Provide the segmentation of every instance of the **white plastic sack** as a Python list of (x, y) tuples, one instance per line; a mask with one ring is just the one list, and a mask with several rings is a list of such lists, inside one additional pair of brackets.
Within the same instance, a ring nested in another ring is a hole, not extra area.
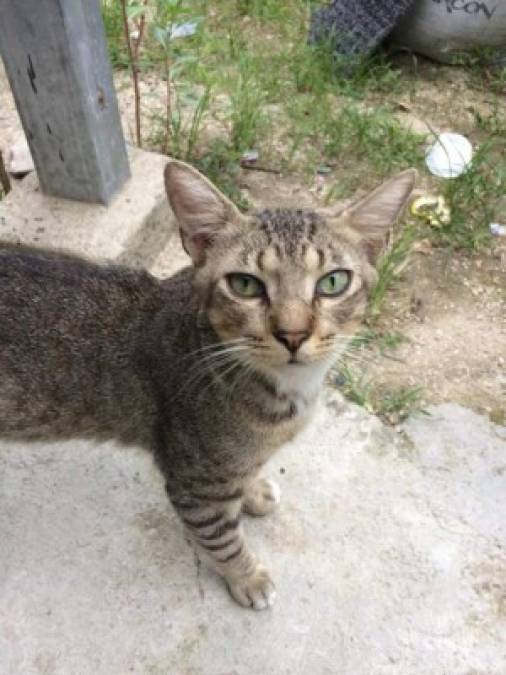
[(417, 0), (397, 26), (391, 36), (394, 43), (441, 61), (451, 62), (466, 52), (483, 49), (491, 61), (499, 61), (506, 53), (506, 0)]

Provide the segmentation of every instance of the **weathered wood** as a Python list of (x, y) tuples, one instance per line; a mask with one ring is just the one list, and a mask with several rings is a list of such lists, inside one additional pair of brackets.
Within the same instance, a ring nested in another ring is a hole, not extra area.
[(107, 203), (130, 175), (124, 138), (122, 132), (98, 0), (0, 0), (0, 50), (37, 171), (42, 190), (49, 194), (83, 201)]

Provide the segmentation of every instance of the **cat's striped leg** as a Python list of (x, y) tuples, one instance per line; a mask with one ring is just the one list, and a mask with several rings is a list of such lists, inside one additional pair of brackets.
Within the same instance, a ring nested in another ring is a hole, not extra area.
[(244, 498), (242, 507), (244, 512), (250, 515), (257, 516), (263, 516), (272, 512), (280, 504), (281, 491), (278, 484), (273, 480), (262, 478), (255, 478), (246, 486)]
[(215, 496), (211, 499), (186, 495), (171, 496), (171, 500), (186, 528), (199, 553), (210, 562), (216, 571), (223, 576), (233, 597), (239, 604), (256, 609), (264, 609), (272, 605), (275, 599), (275, 591), (273, 583), (264, 567), (259, 563), (249, 549), (245, 541), (240, 521), (243, 493), (239, 489), (226, 495)]

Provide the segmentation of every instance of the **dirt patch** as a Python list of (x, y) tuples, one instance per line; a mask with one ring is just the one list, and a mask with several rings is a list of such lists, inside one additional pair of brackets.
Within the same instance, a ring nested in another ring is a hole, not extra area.
[(460, 254), (436, 251), (429, 255), (415, 255), (402, 280), (388, 297), (377, 328), (386, 332), (397, 331), (406, 339), (393, 353), (383, 355), (376, 349), (368, 365), (371, 375), (379, 386), (419, 386), (423, 388), (422, 404), (454, 401), (488, 415), (496, 422), (504, 423), (506, 419), (506, 273), (501, 261), (501, 252), (498, 248), (495, 252), (470, 258)]
[[(398, 94), (375, 94), (367, 98), (377, 105), (385, 105), (386, 100), (391, 104), (399, 103), (399, 120), (405, 118), (409, 125), (410, 115), (425, 123), (412, 130), (416, 132), (427, 133), (426, 125), (435, 132), (454, 131), (467, 135), (473, 143), (480, 141), (486, 136), (477, 124), (477, 114), (485, 119), (496, 114), (504, 115), (504, 110), (499, 98), (501, 93), (492, 86), (486, 87), (482, 78), (487, 76), (485, 71), (475, 72), (471, 70), (439, 64), (423, 58), (417, 58), (413, 55), (407, 56), (395, 55), (394, 62), (404, 73), (402, 89)], [(411, 72), (411, 78), (406, 74)]]

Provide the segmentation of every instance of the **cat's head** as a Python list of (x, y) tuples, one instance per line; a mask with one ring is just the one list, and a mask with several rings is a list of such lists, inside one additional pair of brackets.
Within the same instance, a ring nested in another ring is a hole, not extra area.
[(390, 227), (405, 205), (414, 185), (416, 172), (409, 169), (391, 179), (350, 207), (334, 213), (279, 209), (260, 211), (251, 215), (244, 215), (200, 173), (184, 163), (171, 161), (164, 171), (168, 198), (180, 226), (183, 245), (191, 257), (195, 268), (195, 282), (210, 322), (220, 339), (241, 358), (263, 371), (331, 361), (357, 328), (366, 308), (367, 294), (377, 278), (374, 266), (387, 238)]

